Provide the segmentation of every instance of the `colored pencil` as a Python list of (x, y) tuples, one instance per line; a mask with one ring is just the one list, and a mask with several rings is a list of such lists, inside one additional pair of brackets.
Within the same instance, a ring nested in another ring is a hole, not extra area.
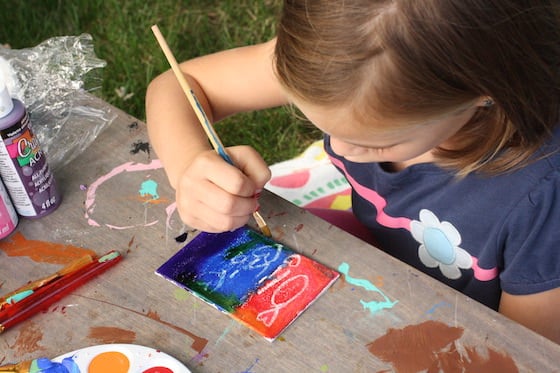
[(40, 288), (35, 292), (22, 300), (8, 307), (4, 310), (0, 311), (0, 334), (12, 326), (31, 317), (37, 313), (48, 308), (48, 307), (93, 278), (113, 266), (121, 260), (122, 256), (116, 251), (110, 251), (110, 252), (80, 269), (58, 279)]
[(90, 255), (86, 255), (71, 263), (67, 266), (58, 271), (53, 274), (25, 285), (1, 297), (0, 298), (0, 310), (25, 298), (26, 294), (31, 294), (38, 289), (57, 279), (80, 269), (90, 263), (95, 259)]
[[(233, 161), (226, 151), (222, 143), (192, 89), (185, 78), (172, 52), (157, 25), (153, 25), (151, 28), (179, 83), (207, 136), (216, 152), (227, 162), (235, 166)], [(253, 214), (259, 228), (264, 235), (271, 237), (271, 232), (263, 217), (256, 210)]]

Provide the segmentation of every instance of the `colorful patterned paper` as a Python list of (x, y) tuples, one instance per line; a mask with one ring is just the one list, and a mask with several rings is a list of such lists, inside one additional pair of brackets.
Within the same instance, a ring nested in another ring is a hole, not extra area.
[(297, 253), (291, 249), (246, 227), (242, 227), (234, 231), (215, 234), (202, 232), (159, 268), (156, 273), (197, 296), (259, 333), (269, 340), (273, 340), (290, 324), (339, 277), (339, 273), (309, 258)]
[(308, 208), (347, 210), (351, 210), (351, 188), (346, 178), (333, 165), (323, 147), (323, 140), (319, 140), (310, 145), (304, 152), (295, 158), (270, 165), (272, 176), (265, 188), (275, 194), (280, 196), (298, 206)]

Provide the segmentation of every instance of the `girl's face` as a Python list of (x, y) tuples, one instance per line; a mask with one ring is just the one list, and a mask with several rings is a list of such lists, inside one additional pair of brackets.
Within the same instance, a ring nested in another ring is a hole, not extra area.
[[(413, 123), (409, 123), (397, 121), (381, 121), (373, 119), (368, 124), (356, 120), (351, 109), (343, 108), (331, 109), (299, 102), (294, 103), (308, 119), (318, 128), (330, 136), (330, 144), (334, 152), (350, 161), (357, 162), (380, 162), (399, 163), (417, 160), (422, 161), (432, 161), (431, 151), (438, 146), (442, 145), (449, 139), (472, 118), (478, 106), (482, 105), (481, 99), (479, 103), (474, 103), (465, 109), (443, 115), (439, 118)], [(445, 144), (447, 148), (452, 144)]]

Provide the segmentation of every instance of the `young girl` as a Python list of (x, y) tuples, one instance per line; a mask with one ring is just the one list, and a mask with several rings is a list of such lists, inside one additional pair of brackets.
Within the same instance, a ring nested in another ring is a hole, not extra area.
[[(325, 133), (325, 148), (337, 168), (344, 173), (353, 188), (353, 214), (369, 229), (378, 247), (556, 342), (560, 342), (560, 137), (560, 6), (556, 0), (285, 0), (275, 40), (258, 45), (229, 50), (184, 62), (181, 66), (211, 120), (217, 121), (235, 113), (289, 104), (297, 107), (311, 122)], [(209, 148), (208, 142), (172, 72), (165, 72), (151, 83), (147, 93), (147, 120), (151, 141), (167, 172), (171, 184), (175, 189), (179, 213), (188, 226), (213, 232), (229, 230), (244, 225), (259, 205), (255, 197), (271, 176), (267, 166), (254, 149), (243, 145), (227, 149), (240, 169), (230, 166)]]

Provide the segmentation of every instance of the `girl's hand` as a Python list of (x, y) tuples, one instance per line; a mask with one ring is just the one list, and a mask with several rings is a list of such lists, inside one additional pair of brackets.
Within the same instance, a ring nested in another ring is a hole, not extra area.
[(193, 228), (208, 232), (221, 232), (235, 229), (247, 223), (253, 213), (259, 209), (258, 195), (271, 176), (270, 170), (260, 155), (252, 148), (247, 146), (228, 147), (227, 152), (234, 162), (235, 166), (230, 165), (213, 150), (204, 151), (196, 156), (179, 178), (176, 191), (177, 210), (184, 223)]

